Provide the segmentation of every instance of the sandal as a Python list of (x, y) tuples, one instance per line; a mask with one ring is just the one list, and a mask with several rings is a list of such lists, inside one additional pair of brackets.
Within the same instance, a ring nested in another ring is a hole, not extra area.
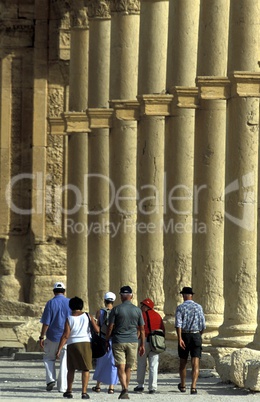
[(181, 383), (179, 383), (178, 386), (179, 391), (184, 393), (185, 391), (186, 393), (186, 387), (185, 386), (183, 387), (182, 388)]
[(128, 390), (127, 389), (123, 389), (120, 394), (118, 398), (119, 399), (129, 399), (128, 392)]
[(90, 396), (86, 393), (82, 393), (82, 399), (90, 399)]
[(197, 394), (197, 389), (195, 388), (191, 388), (191, 389), (190, 393), (193, 394)]
[(73, 398), (72, 392), (68, 391), (67, 390), (64, 394), (63, 392), (63, 397), (66, 398), (70, 399)]
[(108, 394), (114, 394), (114, 389), (112, 388), (108, 388)]
[(93, 392), (99, 393), (101, 390), (101, 388), (96, 386), (94, 386), (92, 387), (92, 391), (95, 391)]

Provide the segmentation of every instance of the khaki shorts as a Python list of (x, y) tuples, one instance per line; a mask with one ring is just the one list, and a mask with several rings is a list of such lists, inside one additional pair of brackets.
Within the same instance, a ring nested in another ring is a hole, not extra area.
[(138, 343), (133, 342), (135, 343), (117, 343), (112, 345), (113, 355), (114, 353), (115, 364), (116, 366), (120, 364), (124, 364), (131, 368), (135, 363), (137, 358)]

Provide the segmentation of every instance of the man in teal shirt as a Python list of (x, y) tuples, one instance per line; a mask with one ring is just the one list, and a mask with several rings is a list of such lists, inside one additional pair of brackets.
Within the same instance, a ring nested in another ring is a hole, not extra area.
[[(140, 356), (144, 354), (145, 350), (144, 345), (145, 337), (144, 326), (144, 322), (141, 309), (132, 304), (133, 293), (130, 286), (123, 286), (120, 290), (120, 294), (122, 303), (112, 308), (109, 318), (109, 322), (106, 339), (108, 341), (112, 334), (112, 347), (119, 378), (122, 389), (118, 399), (129, 399), (128, 392), (128, 387), (131, 376), (131, 369), (136, 360), (137, 354), (137, 349)], [(138, 348), (138, 333), (140, 333), (140, 344)]]

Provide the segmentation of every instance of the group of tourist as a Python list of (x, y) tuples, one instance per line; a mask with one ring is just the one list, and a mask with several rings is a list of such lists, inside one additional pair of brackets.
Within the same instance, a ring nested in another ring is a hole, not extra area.
[[(148, 297), (141, 302), (140, 308), (132, 304), (133, 292), (130, 286), (123, 286), (120, 290), (121, 303), (115, 306), (116, 295), (112, 292), (107, 292), (104, 296), (104, 307), (97, 311), (95, 319), (91, 314), (83, 312), (83, 300), (78, 297), (68, 299), (65, 295), (65, 285), (61, 282), (56, 282), (53, 289), (54, 297), (47, 302), (41, 319), (42, 327), (39, 339), (40, 345), (44, 350), (44, 355), (43, 359), (46, 371), (46, 391), (52, 391), (56, 384), (56, 376), (55, 363), (56, 359), (60, 359), (60, 368), (57, 383), (58, 391), (63, 393), (64, 398), (73, 398), (72, 389), (75, 371), (82, 371), (82, 400), (91, 398), (87, 392), (92, 362), (91, 337), (91, 328), (106, 340), (106, 346), (107, 354), (97, 359), (93, 378), (97, 384), (92, 387), (92, 391), (97, 393), (101, 391), (101, 384), (108, 385), (108, 393), (113, 394), (115, 385), (120, 381), (121, 391), (118, 399), (129, 399), (128, 392), (132, 369), (137, 359), (137, 385), (133, 391), (141, 394), (144, 390), (146, 367), (149, 362), (148, 393), (152, 394), (156, 393), (159, 362), (159, 355), (152, 350), (149, 341), (151, 331), (160, 329), (165, 332), (163, 321), (159, 313), (154, 310), (154, 302)], [(181, 381), (178, 385), (179, 392), (186, 392), (186, 367), (189, 353), (191, 357), (192, 371), (191, 395), (197, 393), (196, 385), (199, 373), (199, 361), (201, 357), (202, 343), (201, 335), (205, 327), (205, 318), (201, 306), (192, 300), (194, 294), (191, 287), (184, 287), (181, 292), (184, 301), (176, 308), (175, 323), (178, 340), (178, 352), (180, 360), (179, 372)]]

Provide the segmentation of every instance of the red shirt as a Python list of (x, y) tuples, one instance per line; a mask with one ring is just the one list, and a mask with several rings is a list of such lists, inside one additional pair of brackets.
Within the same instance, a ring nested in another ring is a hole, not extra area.
[(159, 313), (152, 309), (150, 309), (146, 312), (143, 312), (143, 317), (145, 324), (144, 328), (145, 330), (145, 338), (146, 336), (146, 339), (149, 334), (150, 333), (147, 320), (147, 314), (149, 315), (150, 321), (151, 331), (158, 329), (162, 329), (165, 333), (165, 328), (163, 322), (163, 321)]

